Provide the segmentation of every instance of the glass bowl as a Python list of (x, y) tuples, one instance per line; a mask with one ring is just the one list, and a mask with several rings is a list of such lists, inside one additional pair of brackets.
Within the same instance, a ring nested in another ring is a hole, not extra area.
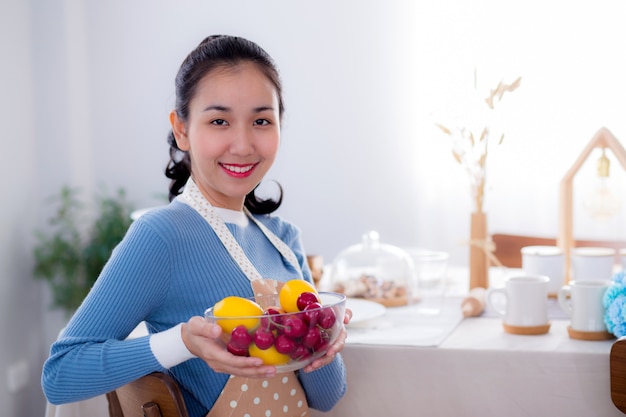
[(204, 316), (208, 322), (219, 324), (224, 329), (233, 329), (232, 332), (223, 331), (220, 340), (223, 347), (233, 354), (241, 356), (254, 356), (262, 358), (265, 365), (275, 365), (278, 373), (295, 371), (304, 367), (325, 354), (330, 346), (335, 343), (344, 326), (343, 322), (346, 298), (344, 294), (329, 292), (318, 292), (321, 307), (312, 306), (302, 311), (288, 313), (280, 312), (279, 294), (267, 295), (255, 300), (264, 307), (265, 314), (257, 316), (215, 317), (213, 307), (206, 310)]

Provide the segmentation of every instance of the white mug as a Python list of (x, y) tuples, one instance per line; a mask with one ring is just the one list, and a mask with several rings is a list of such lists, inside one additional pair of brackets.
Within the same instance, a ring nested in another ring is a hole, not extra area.
[(526, 246), (521, 249), (522, 259), (522, 269), (525, 274), (534, 275), (543, 275), (548, 276), (550, 280), (548, 284), (548, 293), (556, 295), (559, 290), (564, 284), (565, 271), (564, 254), (562, 248), (555, 246)]
[(601, 332), (607, 330), (604, 320), (604, 308), (602, 300), (605, 293), (611, 284), (609, 280), (577, 280), (571, 282), (560, 289), (558, 293), (558, 301), (561, 307), (568, 315), (571, 319), (571, 328), (574, 330), (588, 332)]
[[(527, 327), (542, 326), (548, 324), (547, 310), (548, 290), (549, 277), (541, 275), (525, 275), (509, 277), (505, 282), (505, 286), (501, 288), (492, 288), (487, 291), (486, 298), (487, 305), (500, 316), (504, 318), (504, 323), (510, 326), (523, 327)], [(494, 301), (495, 294), (500, 294), (504, 296), (505, 304), (504, 309), (499, 308)]]
[(571, 254), (572, 280), (605, 280), (610, 279), (613, 275), (616, 250), (611, 248), (595, 247), (577, 247), (572, 249)]

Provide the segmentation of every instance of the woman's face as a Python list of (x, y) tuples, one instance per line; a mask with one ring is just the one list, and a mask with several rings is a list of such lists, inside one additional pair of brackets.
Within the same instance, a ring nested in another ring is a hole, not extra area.
[(188, 120), (184, 124), (173, 110), (169, 118), (180, 150), (189, 151), (192, 177), (204, 195), (213, 206), (241, 211), (246, 195), (257, 186), (273, 164), (280, 141), (280, 121), (278, 96), (273, 84), (253, 63), (245, 63), (232, 67), (218, 68), (206, 74), (199, 84), (195, 95), (190, 102)]

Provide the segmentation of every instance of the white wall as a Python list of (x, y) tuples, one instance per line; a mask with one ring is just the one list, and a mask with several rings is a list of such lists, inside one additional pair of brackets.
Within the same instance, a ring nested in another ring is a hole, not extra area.
[[(31, 263), (29, 232), (44, 223), (50, 209), (43, 202), (63, 184), (79, 185), (89, 192), (125, 186), (138, 208), (163, 203), (168, 183), (162, 173), (167, 157), (167, 115), (173, 103), (173, 78), (182, 59), (206, 35), (216, 33), (238, 34), (257, 41), (275, 58), (283, 74), (287, 111), (279, 160), (269, 175), (283, 184), (286, 199), (279, 213), (300, 225), (308, 252), (322, 254), (329, 262), (343, 248), (358, 241), (365, 230), (377, 229), (386, 243), (449, 250), (455, 263), (466, 263), (471, 201), (466, 177), (451, 156), (451, 143), (436, 130), (433, 123), (466, 110), (476, 68), (480, 90), (485, 92), (499, 81), (523, 77), (521, 88), (505, 98), (499, 120), (506, 133), (505, 143), (492, 149), (488, 161), (487, 206), (490, 230), (557, 236), (558, 182), (596, 131), (605, 125), (625, 144), (626, 63), (621, 56), (626, 47), (626, 7), (621, 0), (599, 0), (585, 7), (562, 1), (531, 1), (518, 4), (494, 0), (474, 1), (359, 0), (299, 2), (277, 0), (221, 2), (201, 0), (158, 1), (150, 0), (91, 2), (83, 0), (30, 0), (31, 7), (18, 0), (3, 0), (1, 4), (2, 51), (11, 56), (0, 63), (4, 154), (3, 162), (13, 172), (3, 184), (3, 193), (12, 203), (3, 207), (1, 245), (3, 299), (27, 301), (16, 307), (21, 314), (38, 289), (29, 279)], [(581, 237), (625, 238), (625, 212), (607, 225), (589, 222), (577, 205), (574, 234)], [(2, 329), (19, 335), (13, 342), (3, 337), (0, 366), (30, 354), (18, 348), (36, 337), (5, 317), (11, 303), (3, 302)], [(591, 185), (581, 177), (591, 176), (595, 160), (586, 165), (576, 181), (577, 199)], [(624, 191), (623, 172), (614, 161), (613, 171)], [(14, 415), (31, 416), (25, 403)]]
[[(280, 158), (270, 175), (284, 185), (286, 194), (281, 214), (301, 225), (308, 251), (323, 254), (329, 262), (342, 248), (358, 241), (365, 230), (377, 229), (388, 243), (431, 247), (452, 251), (454, 262), (465, 263), (468, 250), (460, 243), (467, 237), (470, 200), (466, 176), (450, 155), (450, 142), (434, 128), (434, 122), (465, 110), (475, 68), (483, 95), (500, 80), (511, 81), (521, 74), (523, 87), (506, 98), (499, 119), (507, 135), (504, 144), (493, 148), (488, 161), (487, 207), (491, 231), (557, 235), (558, 183), (579, 152), (601, 126), (607, 126), (618, 138), (626, 136), (622, 113), (625, 82), (622, 76), (626, 65), (616, 52), (624, 48), (623, 5), (618, 1), (599, 1), (592, 10), (559, 2), (529, 2), (517, 11), (498, 1), (467, 2), (357, 1), (303, 3), (280, 1), (248, 1), (217, 3), (201, 1), (163, 2), (146, 1), (81, 3), (67, 0), (75, 27), (84, 32), (84, 42), (59, 34), (52, 45), (47, 33), (38, 48), (66, 48), (65, 74), (66, 92), (67, 107), (46, 110), (70, 124), (58, 128), (69, 131), (67, 140), (77, 142), (71, 133), (78, 132), (90, 164), (76, 180), (127, 186), (140, 206), (157, 204), (167, 185), (162, 173), (166, 152), (167, 114), (173, 103), (173, 77), (182, 58), (208, 33), (233, 33), (256, 40), (274, 56), (282, 71), (287, 104), (287, 114)], [(608, 225), (596, 224), (577, 214), (575, 233), (579, 236), (617, 235), (624, 230), (624, 214)], [(73, 93), (72, 82), (85, 88)], [(614, 162), (613, 173), (623, 173)]]
[(41, 302), (40, 287), (32, 278), (31, 265), (32, 227), (37, 217), (37, 208), (35, 204), (39, 190), (36, 178), (36, 159), (33, 110), (34, 92), (32, 77), (32, 45), (30, 11), (29, 2), (10, 2), (0, 1), (0, 50), (2, 54), (0, 65), (0, 122), (3, 127), (0, 137), (3, 177), (0, 188), (2, 197), (0, 208), (0, 401), (3, 416), (41, 416), (44, 404), (39, 385), (40, 365), (45, 349), (42, 341), (40, 320), (43, 307)]
[[(343, 248), (358, 241), (365, 230), (376, 229), (387, 243), (451, 250), (454, 262), (465, 263), (468, 250), (460, 243), (467, 238), (471, 202), (466, 176), (450, 155), (451, 143), (434, 128), (434, 122), (467, 110), (467, 91), (471, 91), (474, 68), (483, 95), (500, 80), (509, 81), (522, 75), (522, 87), (504, 100), (500, 120), (507, 134), (504, 144), (493, 148), (488, 161), (487, 207), (491, 231), (506, 231), (557, 236), (558, 182), (599, 127), (606, 126), (618, 137), (626, 137), (621, 108), (626, 85), (622, 74), (626, 65), (616, 52), (623, 49), (626, 29), (621, 24), (623, 5), (618, 1), (598, 1), (592, 10), (556, 2), (527, 3), (523, 9), (513, 10), (497, 1), (468, 2), (356, 1), (303, 3), (280, 1), (248, 1), (217, 3), (201, 1), (163, 2), (144, 1), (91, 3), (67, 0), (69, 24), (48, 23), (65, 30), (51, 43), (47, 33), (38, 48), (65, 48), (65, 93), (49, 101), (66, 100), (67, 107), (46, 109), (68, 123), (58, 128), (66, 133), (74, 161), (83, 156), (92, 164), (70, 164), (81, 174), (70, 176), (77, 181), (128, 187), (139, 206), (158, 204), (168, 184), (161, 173), (166, 160), (167, 114), (173, 103), (173, 77), (183, 57), (208, 33), (230, 33), (249, 37), (264, 46), (279, 64), (284, 79), (287, 111), (281, 155), (270, 175), (285, 186), (285, 204), (280, 213), (301, 226), (308, 251), (322, 254), (329, 261)], [(577, 217), (575, 233), (589, 237), (625, 230), (625, 215), (606, 226)], [(614, 163), (614, 174), (622, 173)]]

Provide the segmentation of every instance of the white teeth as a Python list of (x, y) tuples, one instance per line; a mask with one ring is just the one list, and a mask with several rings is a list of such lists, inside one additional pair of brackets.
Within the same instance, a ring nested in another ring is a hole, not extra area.
[(253, 165), (249, 165), (244, 167), (228, 165), (222, 165), (228, 170), (237, 173), (244, 173), (250, 171), (253, 167)]

